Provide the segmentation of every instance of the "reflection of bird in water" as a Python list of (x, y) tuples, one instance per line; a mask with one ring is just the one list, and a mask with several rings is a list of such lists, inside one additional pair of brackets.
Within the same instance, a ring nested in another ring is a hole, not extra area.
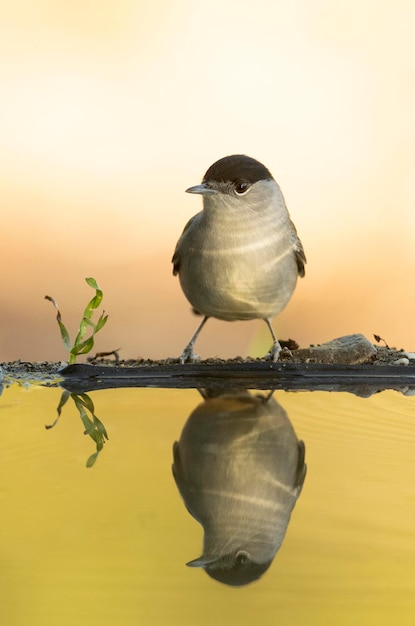
[(268, 399), (243, 392), (227, 393), (218, 397), (209, 397), (194, 410), (183, 429), (179, 442), (175, 442), (173, 449), (174, 458), (173, 473), (178, 488), (190, 513), (202, 524), (204, 531), (203, 555), (187, 564), (194, 567), (203, 567), (210, 576), (228, 585), (244, 585), (257, 579), (268, 569), (284, 538), (292, 510), (301, 491), (306, 472), (304, 443), (298, 440), (285, 411), (273, 398)]

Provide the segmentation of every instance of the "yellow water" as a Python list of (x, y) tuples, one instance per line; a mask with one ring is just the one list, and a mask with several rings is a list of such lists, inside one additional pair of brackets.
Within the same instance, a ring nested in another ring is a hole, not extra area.
[(109, 438), (94, 468), (86, 469), (85, 461), (95, 449), (91, 439), (83, 435), (82, 423), (70, 399), (60, 421), (52, 431), (43, 427), (54, 419), (61, 391), (33, 386), (27, 389), (15, 385), (5, 390), (0, 402), (0, 624), (7, 626), (99, 626), (222, 624), (364, 625), (368, 624), (412, 626), (415, 621), (415, 399), (388, 391), (365, 400), (344, 393), (276, 393), (276, 397), (288, 413), (298, 436), (305, 441), (308, 472), (303, 490), (292, 516), (285, 541), (269, 571), (257, 582), (243, 588), (229, 588), (209, 578), (203, 571), (185, 567), (185, 562), (201, 554), (202, 529), (184, 508), (171, 474), (172, 447), (190, 413), (200, 401), (197, 391), (131, 389), (91, 392), (97, 414), (108, 430)]

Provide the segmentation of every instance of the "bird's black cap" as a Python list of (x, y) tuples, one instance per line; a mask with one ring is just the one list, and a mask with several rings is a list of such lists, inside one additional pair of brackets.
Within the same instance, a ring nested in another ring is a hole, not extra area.
[(203, 184), (209, 181), (224, 182), (234, 182), (241, 179), (253, 184), (261, 180), (269, 180), (274, 178), (267, 168), (262, 164), (256, 160), (245, 155), (232, 155), (220, 159), (210, 166), (203, 178)]
[(208, 566), (204, 569), (208, 575), (218, 581), (231, 586), (241, 586), (246, 585), (255, 581), (268, 569), (272, 562), (272, 560), (264, 563), (256, 563), (251, 561), (247, 565), (239, 566), (236, 563), (232, 568), (220, 567), (212, 567)]

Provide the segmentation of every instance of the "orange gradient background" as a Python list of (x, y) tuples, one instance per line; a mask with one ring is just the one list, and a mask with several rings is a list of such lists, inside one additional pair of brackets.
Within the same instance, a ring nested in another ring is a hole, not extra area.
[[(271, 170), (282, 189), (306, 251), (308, 266), (291, 302), (274, 324), (278, 335), (306, 345), (353, 332), (378, 333), (395, 346), (414, 349), (415, 193), (415, 4), (404, 0), (385, 2), (348, 0), (250, 1), (116, 1), (26, 2), (2, 4), (0, 26), (0, 194), (1, 218), (0, 360), (66, 359), (50, 303), (43, 300), (45, 293), (54, 296), (72, 333), (91, 293), (83, 278), (94, 275), (104, 292), (104, 308), (111, 318), (96, 342), (98, 351), (121, 347), (122, 358), (178, 356), (197, 324), (171, 270), (170, 258), (185, 222), (201, 208), (200, 198), (184, 194), (184, 189), (199, 182), (210, 164), (224, 155), (243, 152), (260, 160)], [(259, 332), (269, 341), (261, 322), (229, 324), (211, 320), (196, 345), (201, 356), (250, 354)]]

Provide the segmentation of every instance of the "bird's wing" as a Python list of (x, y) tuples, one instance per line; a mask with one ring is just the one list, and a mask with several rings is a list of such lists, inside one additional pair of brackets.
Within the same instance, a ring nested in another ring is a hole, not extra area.
[(189, 228), (199, 216), (199, 214), (196, 214), (189, 220), (185, 226), (181, 236), (178, 241), (172, 258), (173, 268), (173, 275), (175, 276), (179, 273), (180, 269), (180, 249), (183, 236)]
[[(197, 497), (198, 491), (197, 487), (195, 488), (188, 480), (188, 476), (184, 470), (181, 459), (179, 442), (176, 441), (173, 446), (173, 457), (174, 461), (172, 467), (172, 473), (177, 487), (187, 509), (192, 516), (198, 521), (202, 523), (200, 516), (196, 511), (198, 499)], [(192, 501), (195, 506), (193, 509), (188, 500)]]
[(304, 277), (305, 273), (306, 256), (305, 255), (303, 247), (300, 240), (299, 241), (298, 237), (294, 247), (295, 256), (298, 270), (298, 273), (300, 277)]
[(294, 245), (293, 247), (295, 255), (298, 270), (298, 274), (300, 277), (304, 277), (305, 273), (306, 256), (301, 242), (297, 234), (296, 228), (293, 222), (290, 220), (292, 228), (292, 232), (294, 236)]
[(298, 449), (298, 457), (296, 474), (294, 487), (298, 488), (298, 496), (300, 494), (305, 479), (307, 467), (305, 463), (305, 447), (304, 442), (300, 440), (297, 445)]
[[(180, 482), (181, 464), (179, 447), (179, 443), (176, 441), (173, 445), (173, 459), (174, 461), (172, 465), (172, 470), (173, 476), (176, 482), (176, 484)], [(178, 486), (179, 490), (180, 490), (179, 484)]]

